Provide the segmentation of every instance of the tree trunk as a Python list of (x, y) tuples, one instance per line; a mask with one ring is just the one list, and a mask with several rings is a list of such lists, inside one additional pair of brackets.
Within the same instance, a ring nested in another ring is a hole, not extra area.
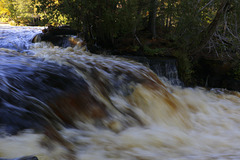
[(141, 17), (140, 16), (142, 11), (145, 5), (143, 1), (141, 0), (139, 0), (138, 3), (137, 12), (137, 16), (138, 16), (135, 25), (133, 29), (133, 35), (136, 35), (138, 25), (139, 25)]
[(192, 46), (191, 47), (190, 49), (193, 48), (195, 49), (190, 52), (195, 54), (203, 49), (206, 45), (210, 39), (216, 31), (219, 23), (224, 15), (225, 13), (226, 15), (227, 10), (230, 5), (230, 0), (223, 0), (218, 10), (214, 19), (213, 20), (205, 30), (200, 33), (200, 37), (199, 35), (200, 41), (196, 47)]
[(152, 38), (155, 39), (156, 37), (156, 21), (157, 7), (158, 1), (156, 0), (151, 0), (150, 3), (149, 18), (149, 28), (152, 35)]
[(162, 0), (158, 3), (161, 3), (159, 4), (160, 8), (160, 12), (158, 13), (160, 16), (160, 28), (163, 29), (164, 29), (165, 16), (164, 7), (164, 0)]

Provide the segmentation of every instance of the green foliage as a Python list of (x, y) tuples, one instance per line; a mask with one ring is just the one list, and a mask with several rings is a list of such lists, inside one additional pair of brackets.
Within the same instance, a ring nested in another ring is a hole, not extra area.
[(5, 0), (0, 0), (0, 17), (5, 17), (10, 15), (10, 12), (8, 6), (9, 8), (9, 2)]
[[(1, 10), (0, 14), (0, 18), (5, 18), (9, 20), (12, 24), (28, 24), (28, 25), (32, 23), (36, 15), (34, 13), (34, 8), (32, 0), (0, 0), (0, 8)], [(15, 21), (13, 22), (10, 21)]]
[(194, 81), (192, 76), (194, 72), (192, 67), (192, 63), (190, 61), (187, 53), (185, 52), (179, 51), (175, 51), (174, 56), (177, 57), (178, 61), (178, 68), (180, 79), (187, 85), (193, 84), (193, 80)]
[(0, 22), (9, 22), (9, 18), (1, 17), (0, 18)]
[(166, 48), (153, 48), (155, 49), (148, 47), (146, 44), (144, 47), (144, 52), (146, 55), (155, 56), (153, 55), (157, 56), (156, 55), (160, 56), (164, 56), (167, 50)]
[[(227, 55), (231, 52), (238, 53), (240, 49), (240, 39), (239, 35), (240, 25), (240, 4), (239, 0), (200, 0), (196, 1), (184, 0), (185, 1), (177, 0), (98, 0), (100, 1), (92, 0), (0, 0), (0, 18), (4, 20), (8, 19), (9, 21), (14, 20), (15, 23), (20, 24), (20, 23), (27, 24), (36, 23), (35, 20), (37, 16), (40, 24), (48, 25), (51, 24), (56, 26), (64, 24), (69, 24), (74, 28), (82, 32), (86, 41), (92, 45), (96, 44), (106, 48), (114, 48), (121, 39), (131, 39), (136, 43), (126, 44), (126, 46), (136, 45), (137, 40), (137, 45), (141, 46), (146, 54), (153, 55), (164, 55), (166, 46), (158, 45), (155, 48), (148, 44), (141, 44), (141, 39), (152, 38), (143, 34), (153, 30), (150, 26), (154, 26), (157, 34), (153, 38), (159, 39), (163, 39), (172, 43), (169, 48), (177, 50), (176, 57), (178, 56), (182, 78), (186, 81), (191, 81), (192, 65), (188, 57), (195, 53), (191, 51), (196, 50), (208, 49), (211, 52), (221, 53)], [(211, 30), (211, 24), (214, 20), (218, 12), (221, 5), (226, 2), (230, 4), (224, 13), (218, 18), (218, 22), (212, 28), (211, 33), (205, 32), (209, 27)], [(153, 22), (151, 17), (156, 17)], [(136, 46), (133, 50), (139, 50)], [(139, 37), (140, 41), (135, 38)], [(153, 23), (157, 24), (148, 25)]]
[[(54, 15), (58, 10), (60, 14), (68, 19), (70, 24), (79, 30), (83, 31), (85, 35), (85, 39), (93, 43), (97, 42), (99, 44), (103, 46), (111, 46), (115, 43), (115, 39), (129, 36), (134, 35), (136, 31), (142, 29), (141, 26), (140, 21), (142, 17), (140, 8), (138, 5), (140, 0), (133, 0), (129, 1), (121, 0), (102, 1), (88, 0), (53, 0), (45, 2), (45, 0), (39, 0), (38, 11), (40, 13), (45, 13), (45, 15)], [(56, 19), (56, 17), (46, 17), (50, 22)]]
[(240, 64), (239, 62), (233, 70), (231, 74), (232, 75), (234, 79), (239, 80), (240, 80)]

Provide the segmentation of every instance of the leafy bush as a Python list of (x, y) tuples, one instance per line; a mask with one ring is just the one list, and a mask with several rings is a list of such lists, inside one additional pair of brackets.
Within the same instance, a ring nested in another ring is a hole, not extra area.
[(174, 55), (177, 57), (178, 61), (178, 66), (177, 64), (178, 68), (179, 74), (180, 79), (184, 82), (184, 84), (188, 85), (193, 84), (194, 79), (193, 79), (192, 75), (194, 72), (192, 67), (192, 63), (190, 61), (187, 53), (182, 51), (175, 51)]
[(148, 55), (154, 56), (155, 55), (164, 56), (167, 50), (166, 48), (153, 48), (155, 49), (148, 47), (146, 44), (144, 47), (144, 53)]

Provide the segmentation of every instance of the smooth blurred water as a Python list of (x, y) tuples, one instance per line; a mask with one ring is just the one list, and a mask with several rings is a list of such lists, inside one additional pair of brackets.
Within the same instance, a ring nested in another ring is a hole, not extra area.
[(17, 26), (12, 26), (4, 24), (0, 24), (0, 48), (6, 48), (13, 49), (19, 51), (28, 50), (31, 44), (31, 40), (37, 33), (41, 33), (41, 29), (42, 31), (43, 27), (31, 27), (25, 26), (27, 27)]
[[(88, 94), (81, 94), (77, 96), (65, 94), (55, 101), (57, 105), (53, 107), (49, 104), (52, 111), (62, 111), (66, 109), (64, 113), (73, 115), (74, 127), (63, 126), (57, 132), (67, 141), (72, 145), (72, 151), (69, 151), (67, 147), (53, 140), (40, 132), (36, 133), (31, 130), (26, 130), (14, 136), (8, 136), (3, 134), (0, 138), (0, 157), (16, 157), (30, 155), (35, 155), (41, 160), (66, 160), (70, 159), (85, 160), (191, 160), (217, 160), (228, 159), (235, 160), (240, 159), (240, 96), (239, 92), (231, 92), (219, 89), (212, 89), (211, 91), (201, 88), (184, 88), (171, 85), (160, 80), (156, 74), (146, 67), (138, 63), (126, 59), (96, 55), (86, 51), (86, 47), (79, 45), (73, 47), (63, 48), (54, 46), (49, 43), (43, 42), (34, 44), (28, 44), (30, 50), (33, 54), (29, 56), (25, 52), (20, 53), (13, 50), (5, 49), (0, 49), (2, 54), (11, 56), (16, 59), (19, 57), (19, 63), (25, 61), (36, 64), (43, 63), (37, 67), (42, 70), (44, 65), (50, 63), (55, 66), (54, 73), (60, 74), (65, 77), (63, 72), (60, 72), (59, 68), (66, 67), (70, 69), (73, 74), (78, 77), (82, 77), (87, 84), (85, 90), (89, 91)], [(12, 61), (10, 57), (3, 62), (7, 64), (7, 61)], [(51, 73), (51, 68), (47, 68), (46, 71)], [(80, 86), (77, 82), (72, 86)], [(4, 29), (11, 32), (12, 28)], [(41, 87), (41, 81), (40, 84), (34, 84)], [(50, 85), (50, 91), (54, 85)], [(14, 61), (18, 66), (18, 61)], [(29, 65), (24, 65), (27, 69)], [(2, 71), (3, 75), (7, 74)], [(79, 99), (80, 103), (76, 103)]]

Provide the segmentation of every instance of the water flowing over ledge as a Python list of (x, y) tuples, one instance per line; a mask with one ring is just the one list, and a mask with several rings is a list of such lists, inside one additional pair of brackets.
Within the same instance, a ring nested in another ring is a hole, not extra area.
[[(96, 159), (134, 159), (138, 160), (143, 159), (157, 160), (162, 159), (182, 159), (186, 160), (199, 159), (240, 159), (238, 140), (240, 136), (239, 118), (240, 110), (240, 94), (236, 92), (224, 92), (217, 89), (210, 91), (200, 88), (183, 88), (164, 83), (151, 70), (139, 63), (127, 59), (95, 55), (86, 51), (80, 44), (74, 47), (62, 48), (43, 42), (29, 45), (28, 52), (6, 49), (0, 49), (1, 68), (0, 73), (0, 82), (1, 106), (0, 110), (1, 116), (0, 121), (5, 130), (0, 139), (0, 157), (12, 158), (28, 155), (36, 155), (40, 160), (67, 159), (91, 160)], [(19, 130), (18, 134), (13, 136), (6, 135), (6, 130), (15, 132)], [(25, 120), (16, 122), (13, 118), (17, 118)], [(35, 132), (31, 130), (21, 130), (25, 128), (35, 129)], [(14, 128), (15, 123), (19, 127), (23, 124), (22, 128)]]

